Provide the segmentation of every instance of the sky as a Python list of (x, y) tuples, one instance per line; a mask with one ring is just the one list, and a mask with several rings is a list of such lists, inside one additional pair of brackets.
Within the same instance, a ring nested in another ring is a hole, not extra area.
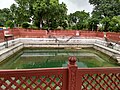
[[(89, 0), (59, 0), (60, 3), (64, 2), (67, 6), (68, 10), (68, 14), (73, 13), (76, 11), (80, 11), (85, 10), (86, 12), (90, 12), (91, 13), (93, 9), (93, 6), (89, 4)], [(10, 8), (11, 4), (15, 3), (15, 1), (13, 0), (0, 0), (0, 9), (6, 8)]]
[(86, 12), (90, 12), (91, 13), (93, 9), (93, 6), (89, 4), (89, 0), (61, 0), (59, 1), (60, 3), (63, 2), (67, 5), (68, 11), (68, 15), (70, 13), (74, 13), (76, 11), (80, 11), (85, 10)]

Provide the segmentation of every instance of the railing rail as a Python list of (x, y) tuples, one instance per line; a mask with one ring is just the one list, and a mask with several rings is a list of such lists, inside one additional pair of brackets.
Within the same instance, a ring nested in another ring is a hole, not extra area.
[(82, 81), (81, 85), (81, 89), (84, 90), (119, 90), (120, 88), (120, 68), (100, 68), (96, 69), (90, 68), (88, 69), (78, 69), (78, 74), (81, 78), (82, 76), (81, 81)]
[[(39, 30), (25, 29), (19, 28), (15, 28), (13, 29), (9, 29), (12, 33), (14, 36), (14, 38), (21, 38), (19, 37), (24, 38), (41, 38), (56, 37), (68, 37), (66, 36), (70, 37), (73, 36), (82, 37), (89, 38), (87, 37), (92, 38), (96, 38), (96, 37), (100, 38), (104, 38), (104, 32), (89, 31), (77, 30), (49, 30), (49, 32), (46, 31), (48, 30)], [(111, 41), (115, 42), (116, 43), (120, 43), (120, 33), (110, 32), (106, 32), (106, 38), (107, 38)], [(4, 31), (0, 31), (0, 42), (4, 41), (4, 35), (1, 33)]]
[(1, 29), (0, 31), (0, 42), (3, 42), (4, 40), (4, 33)]
[(4, 70), (0, 71), (0, 90), (67, 90), (67, 69), (65, 68), (61, 68), (63, 69), (42, 69), (26, 70)]
[(120, 69), (119, 67), (113, 68), (78, 68), (78, 66), (76, 64), (76, 57), (73, 56), (69, 58), (69, 63), (67, 68), (55, 68), (37, 69), (21, 70), (0, 70), (0, 90), (120, 90)]

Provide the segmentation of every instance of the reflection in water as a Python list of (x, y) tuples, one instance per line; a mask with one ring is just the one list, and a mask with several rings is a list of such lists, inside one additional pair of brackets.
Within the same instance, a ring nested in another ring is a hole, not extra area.
[(75, 50), (71, 49), (67, 50), (63, 49), (55, 49), (51, 50), (50, 48), (50, 50), (44, 49), (45, 50), (41, 49), (43, 50), (25, 50), (19, 53), (13, 57), (11, 58), (13, 59), (8, 60), (4, 63), (0, 65), (0, 68), (3, 69), (21, 69), (25, 68), (23, 69), (34, 68), (44, 68), (61, 67), (67, 67), (68, 61), (68, 57), (71, 56), (76, 56), (77, 58), (77, 62), (76, 62), (79, 67), (107, 67), (111, 66), (109, 67), (117, 66), (117, 65), (110, 63), (108, 63), (109, 56), (107, 56), (93, 49), (87, 49)]

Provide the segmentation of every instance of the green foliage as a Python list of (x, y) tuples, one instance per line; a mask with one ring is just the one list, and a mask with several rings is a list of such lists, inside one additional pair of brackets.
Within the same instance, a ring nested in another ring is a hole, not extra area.
[[(15, 26), (20, 26), (24, 23), (22, 22), (32, 22), (33, 26), (32, 24), (31, 28), (52, 29), (50, 30), (56, 29), (59, 27), (65, 29), (75, 29), (80, 30), (84, 29), (93, 30), (97, 30), (99, 24), (101, 24), (102, 25), (101, 30), (104, 31), (114, 31), (119, 32), (120, 28), (120, 21), (119, 17), (120, 13), (120, 0), (89, 0), (89, 3), (93, 5), (94, 7), (91, 18), (89, 14), (83, 10), (84, 11), (77, 11), (74, 13), (69, 14), (71, 15), (67, 15), (67, 8), (66, 4), (62, 3), (60, 5), (58, 0), (15, 0), (16, 4), (12, 4), (8, 10), (8, 8), (0, 9), (0, 25), (4, 26), (6, 25), (10, 26), (12, 28), (13, 23), (9, 24), (11, 23), (9, 22), (14, 22), (14, 27)], [(7, 20), (7, 24), (6, 23)]]
[[(30, 19), (33, 15), (33, 11), (34, 13), (33, 9), (33, 5), (36, 0), (16, 0), (14, 1), (18, 4), (15, 6), (15, 11), (12, 13), (15, 13), (15, 19), (17, 24), (22, 25), (23, 22), (30, 22), (31, 20)], [(18, 6), (18, 7), (17, 8), (17, 6)]]
[(97, 26), (99, 23), (99, 19), (95, 17), (92, 17), (88, 19), (88, 29), (92, 31), (95, 30), (96, 31), (98, 26)]
[(110, 24), (109, 29), (110, 31), (119, 32), (120, 32), (120, 16), (114, 16), (109, 23)]
[[(64, 21), (66, 16), (67, 10), (66, 5), (64, 3), (60, 4), (54, 0), (51, 1), (51, 0), (50, 1), (43, 0), (35, 2), (34, 6), (33, 4), (34, 13), (35, 17), (34, 16), (35, 20), (35, 23), (39, 28), (41, 23), (44, 28), (47, 27), (48, 28), (49, 26), (50, 29), (54, 29), (58, 27), (58, 25), (59, 27), (61, 23), (61, 19), (63, 23)], [(41, 22), (46, 21), (44, 24)]]
[(18, 8), (16, 4), (12, 4), (10, 7), (11, 19), (13, 22), (14, 20), (14, 24), (16, 27), (16, 24), (21, 24), (18, 22), (20, 22), (19, 18), (17, 17), (19, 17)]
[(68, 20), (69, 24), (70, 27), (71, 25), (73, 29), (76, 29), (81, 30), (87, 28), (88, 21), (87, 23), (87, 21), (89, 17), (89, 13), (87, 13), (83, 10), (84, 11), (77, 11), (74, 13), (69, 15), (68, 18), (69, 22)]
[(76, 25), (73, 25), (71, 29), (73, 30), (77, 30), (78, 29)]
[(10, 20), (9, 19), (6, 23), (6, 26), (12, 28), (14, 27), (14, 23)]
[(110, 18), (108, 17), (106, 17), (102, 19), (101, 22), (103, 26), (103, 31), (108, 31), (109, 27)]
[(111, 24), (110, 23), (110, 22), (114, 16), (119, 16), (120, 14), (120, 7), (119, 9), (120, 5), (120, 0), (89, 0), (90, 4), (92, 4), (94, 7), (94, 9), (92, 13), (94, 16), (94, 13), (99, 20), (100, 18), (100, 22), (101, 22), (103, 27), (102, 27), (104, 31), (109, 31), (109, 29), (115, 29), (117, 28), (112, 28), (110, 25), (112, 25), (112, 21)]
[(6, 21), (11, 20), (11, 16), (10, 11), (8, 8), (3, 8), (5, 9), (0, 9), (0, 21), (2, 25), (5, 25)]
[(22, 25), (22, 27), (27, 29), (29, 26), (30, 26), (28, 22), (24, 22)]
[(35, 26), (37, 25), (30, 25), (30, 29), (31, 28), (35, 30), (39, 28)]
[(49, 25), (50, 26), (46, 25), (47, 29), (49, 28), (49, 29), (53, 30), (57, 28), (58, 26), (58, 22), (55, 21), (57, 20), (51, 20), (49, 21)]
[(3, 27), (4, 26), (0, 21), (0, 28), (2, 26)]
[(108, 17), (102, 19), (101, 22), (102, 25), (101, 30), (104, 31), (118, 32), (120, 31), (120, 16), (115, 16), (111, 19)]
[(59, 26), (63, 28), (64, 29), (66, 29), (68, 25), (67, 22), (68, 21), (62, 20), (59, 21)]
[(120, 7), (119, 9), (120, 4), (119, 0), (89, 0), (90, 4), (93, 4), (95, 7), (93, 11), (93, 12), (97, 12), (103, 17), (107, 17), (112, 18), (114, 16), (120, 15)]

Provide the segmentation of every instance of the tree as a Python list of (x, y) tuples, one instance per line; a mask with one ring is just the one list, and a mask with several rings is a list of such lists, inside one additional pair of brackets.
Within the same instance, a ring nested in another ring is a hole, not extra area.
[(108, 31), (109, 27), (110, 18), (108, 17), (106, 17), (102, 19), (101, 22), (103, 26), (103, 30), (106, 31)]
[(0, 11), (0, 26), (3, 26), (5, 21), (4, 14), (1, 8)]
[(109, 18), (110, 20), (115, 16), (116, 16), (120, 15), (120, 7), (119, 9), (120, 5), (120, 0), (89, 0), (90, 4), (92, 4), (94, 7), (93, 13), (98, 13), (102, 20), (103, 25), (104, 27), (104, 31), (108, 31), (109, 27)]
[(24, 22), (29, 22), (30, 21), (30, 17), (34, 16), (33, 15), (33, 5), (35, 0), (15, 0), (18, 6), (17, 9), (16, 14), (17, 18), (15, 19), (17, 19), (17, 23), (20, 24), (22, 24)]
[(100, 15), (104, 17), (111, 17), (112, 18), (114, 16), (120, 15), (120, 10), (119, 5), (120, 7), (120, 0), (89, 0), (90, 4), (93, 4), (94, 5), (94, 9), (93, 12), (99, 12)]
[(97, 25), (99, 24), (99, 19), (95, 17), (92, 17), (88, 19), (88, 30), (95, 31), (93, 30), (97, 31), (98, 27)]
[(27, 29), (29, 27), (29, 23), (28, 22), (24, 22), (22, 25), (23, 28)]
[(40, 28), (42, 28), (43, 22), (44, 19), (45, 21), (45, 18), (47, 22), (48, 11), (50, 11), (48, 9), (50, 8), (47, 6), (47, 2), (44, 0), (39, 0), (33, 5), (34, 15), (34, 21), (37, 27), (38, 26)]
[[(47, 29), (49, 26), (50, 29), (54, 29), (58, 26), (59, 26), (60, 21), (63, 20), (64, 22), (65, 18), (65, 17), (67, 13), (67, 9), (65, 4), (64, 3), (60, 4), (57, 2), (55, 1), (57, 0), (50, 1), (52, 0), (48, 1), (50, 0), (40, 0), (36, 2), (33, 7), (34, 11), (34, 20), (36, 21), (34, 21), (38, 27), (42, 26), (44, 26), (42, 25), (47, 26)], [(54, 23), (55, 27), (53, 25)], [(43, 23), (44, 21), (44, 25)]]
[(109, 30), (111, 31), (120, 32), (120, 16), (114, 16), (109, 23), (110, 27), (109, 25)]
[(6, 27), (14, 28), (12, 27), (14, 27), (14, 23), (10, 20), (9, 19), (6, 23)]
[[(43, 26), (48, 28), (49, 27), (51, 29), (55, 29), (59, 26), (61, 26), (65, 28), (66, 28), (66, 24), (65, 22), (67, 14), (67, 9), (65, 4), (63, 3), (61, 4), (60, 5), (58, 0), (16, 0), (14, 1), (18, 4), (12, 4), (10, 8), (10, 9), (5, 8), (5, 9), (0, 10), (0, 19), (1, 25), (4, 25), (6, 21), (10, 20), (16, 24), (13, 26), (16, 26), (17, 24), (22, 25), (23, 22), (32, 22), (30, 21), (34, 22), (31, 24), (33, 24), (40, 28), (41, 27)], [(62, 21), (62, 25), (61, 23)]]
[(79, 30), (87, 28), (87, 21), (89, 17), (89, 13), (88, 13), (83, 10), (84, 11), (76, 11), (75, 13), (71, 14), (68, 16), (69, 20), (68, 23), (69, 21), (71, 27), (72, 25), (75, 29), (76, 26), (78, 30), (79, 28)]
[[(12, 4), (10, 7), (10, 11), (12, 20), (13, 23), (14, 21), (14, 26), (16, 27), (17, 22), (19, 22), (18, 18), (17, 20), (17, 15), (18, 11), (17, 10), (18, 8), (16, 4)], [(18, 14), (18, 16), (19, 16), (19, 15)]]
[(5, 25), (6, 21), (11, 20), (11, 16), (10, 11), (8, 8), (3, 8), (5, 9), (0, 9), (0, 21), (3, 26)]

